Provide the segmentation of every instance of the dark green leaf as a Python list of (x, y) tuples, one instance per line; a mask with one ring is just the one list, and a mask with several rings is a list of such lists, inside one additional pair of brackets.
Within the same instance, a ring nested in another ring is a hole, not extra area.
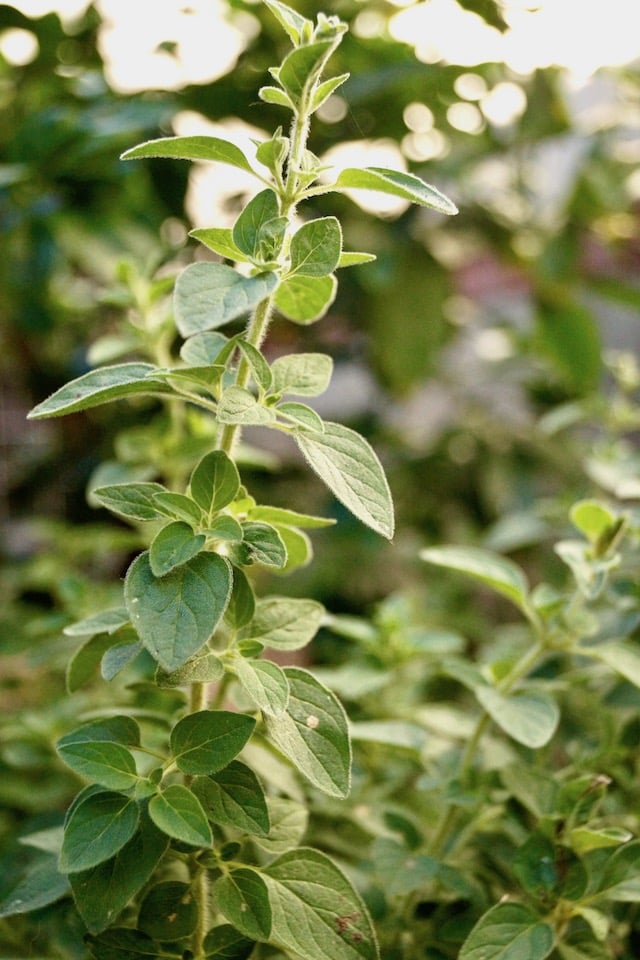
[(126, 715), (117, 715), (112, 717), (102, 718), (85, 724), (68, 733), (58, 740), (56, 745), (58, 749), (74, 743), (100, 742), (98, 741), (119, 743), (126, 746), (134, 747), (140, 745), (140, 730), (136, 721)]
[(294, 275), (283, 281), (275, 292), (274, 301), (275, 305), (282, 315), (291, 321), (304, 325), (311, 324), (324, 316), (334, 300), (337, 290), (337, 283), (334, 276), (326, 276), (317, 278)]
[(156, 958), (173, 956), (178, 957), (176, 953), (170, 954), (161, 949), (160, 945), (140, 931), (128, 928), (117, 928), (103, 932), (97, 936), (87, 936), (87, 943), (94, 960), (138, 960), (138, 958)]
[(182, 521), (174, 521), (161, 529), (152, 541), (149, 550), (149, 560), (151, 569), (155, 577), (162, 577), (175, 568), (182, 565), (200, 552), (206, 543), (206, 538), (203, 534), (194, 535), (191, 526)]
[(243, 936), (231, 924), (221, 924), (210, 929), (205, 938), (204, 945), (204, 951), (207, 958), (213, 957), (219, 960), (247, 960), (255, 945), (254, 941)]
[(187, 715), (174, 728), (171, 734), (171, 749), (179, 770), (189, 774), (202, 774), (213, 773), (220, 770), (236, 757), (246, 744), (255, 726), (255, 720), (247, 715), (221, 710), (204, 710)]
[(138, 778), (134, 757), (123, 745), (113, 742), (88, 742), (72, 742), (57, 746), (58, 753), (67, 765), (81, 776), (93, 781), (112, 790), (127, 790), (135, 786)]
[(241, 568), (233, 567), (233, 587), (231, 597), (225, 613), (225, 620), (234, 630), (238, 630), (250, 622), (254, 615), (256, 602), (254, 593), (251, 584)]
[(171, 784), (149, 801), (149, 813), (153, 821), (162, 832), (173, 838), (197, 847), (209, 847), (212, 842), (211, 831), (204, 811), (200, 803), (191, 790), (179, 784)]
[(558, 304), (542, 303), (539, 308), (538, 317), (543, 349), (549, 354), (557, 369), (570, 389), (580, 395), (585, 395), (597, 387), (602, 371), (602, 345), (598, 323), (591, 311), (579, 304), (568, 301)]
[(298, 432), (294, 435), (297, 444), (311, 467), (325, 483), (337, 499), (359, 519), (380, 534), (391, 539), (394, 531), (394, 516), (390, 490), (382, 467), (374, 451), (365, 439), (353, 430), (337, 423), (325, 422), (324, 433)]
[(492, 908), (480, 918), (465, 942), (459, 955), (459, 960), (524, 960), (544, 960), (553, 950), (555, 939), (553, 928), (546, 923), (542, 922), (539, 917), (526, 907), (516, 903), (502, 903)]
[(233, 760), (222, 770), (208, 777), (200, 777), (194, 782), (193, 789), (209, 818), (212, 822), (231, 827), (251, 834), (268, 835), (270, 827), (270, 819), (264, 792), (253, 770), (239, 761)]
[(125, 634), (132, 639), (117, 643), (106, 651), (102, 659), (101, 666), (101, 675), (105, 680), (110, 681), (129, 663), (144, 649), (133, 628), (128, 628)]
[(137, 804), (129, 798), (119, 793), (106, 791), (91, 794), (75, 807), (66, 825), (63, 845), (60, 857), (60, 868), (63, 872), (76, 873), (93, 867), (111, 858), (131, 839), (137, 828), (139, 819), (139, 810)]
[(112, 512), (123, 518), (147, 521), (154, 520), (165, 516), (155, 500), (156, 495), (167, 493), (165, 489), (161, 484), (153, 482), (131, 482), (98, 487), (92, 491), (92, 496), (101, 504)]
[(144, 645), (164, 670), (170, 673), (177, 669), (201, 649), (211, 636), (224, 611), (231, 592), (231, 568), (226, 560), (214, 553), (202, 553), (160, 579), (154, 577), (147, 553), (143, 553), (130, 565), (125, 582), (125, 600), (132, 622)]
[(286, 548), (276, 528), (267, 523), (255, 521), (247, 521), (242, 524), (243, 536), (243, 544), (248, 550), (248, 562), (260, 564), (271, 567), (281, 568), (285, 565), (287, 558)]
[(190, 480), (190, 488), (191, 496), (202, 509), (210, 522), (214, 514), (225, 507), (235, 499), (240, 487), (240, 478), (237, 468), (232, 460), (221, 449), (205, 455), (193, 470)]
[(153, 395), (171, 393), (171, 389), (164, 380), (152, 377), (157, 370), (154, 365), (146, 363), (124, 363), (94, 370), (66, 384), (34, 408), (28, 415), (28, 419), (37, 419), (62, 415), (90, 408), (131, 395)]
[(329, 276), (337, 268), (342, 250), (342, 234), (339, 222), (335, 217), (326, 217), (310, 221), (302, 225), (294, 235), (291, 241), (290, 256), (290, 272), (299, 276), (316, 278)]
[(69, 879), (58, 870), (57, 855), (38, 850), (33, 852), (26, 863), (15, 864), (9, 883), (7, 876), (3, 878), (3, 894), (0, 900), (0, 918), (9, 917), (30, 912), (52, 904), (67, 894), (69, 889)]
[(245, 936), (255, 940), (264, 942), (268, 940), (271, 932), (271, 909), (267, 887), (262, 877), (255, 869), (243, 868), (221, 877), (214, 885), (214, 894), (218, 907), (226, 919)]
[(278, 282), (276, 275), (271, 272), (262, 273), (254, 277), (245, 277), (226, 265), (200, 262), (189, 265), (178, 277), (175, 288), (174, 305), (176, 324), (181, 335), (186, 337), (221, 326), (249, 312), (274, 291)]
[(161, 138), (145, 142), (125, 151), (120, 158), (124, 160), (150, 158), (165, 158), (182, 159), (194, 161), (210, 161), (226, 163), (254, 174), (254, 172), (241, 150), (233, 144), (223, 139), (211, 136), (200, 135), (192, 136)]
[(138, 926), (141, 931), (158, 940), (174, 941), (189, 937), (196, 928), (198, 920), (198, 906), (194, 899), (189, 884), (178, 881), (164, 881), (153, 886), (146, 894), (140, 906), (138, 918)]
[(79, 689), (93, 677), (105, 652), (117, 642), (110, 634), (99, 634), (92, 637), (78, 649), (69, 662), (66, 673), (66, 685), (68, 692), (72, 693)]
[(266, 224), (279, 216), (279, 205), (277, 197), (273, 190), (265, 189), (252, 198), (245, 207), (235, 222), (232, 232), (232, 238), (235, 245), (246, 255), (250, 258), (255, 259), (259, 252), (261, 234)]

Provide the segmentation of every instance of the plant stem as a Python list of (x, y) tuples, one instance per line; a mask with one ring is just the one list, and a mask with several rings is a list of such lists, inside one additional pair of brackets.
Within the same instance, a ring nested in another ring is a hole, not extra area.
[(193, 885), (193, 893), (198, 906), (198, 919), (197, 926), (192, 936), (192, 947), (195, 960), (202, 960), (204, 956), (204, 941), (209, 928), (209, 903), (210, 885), (208, 871), (204, 866), (198, 866)]

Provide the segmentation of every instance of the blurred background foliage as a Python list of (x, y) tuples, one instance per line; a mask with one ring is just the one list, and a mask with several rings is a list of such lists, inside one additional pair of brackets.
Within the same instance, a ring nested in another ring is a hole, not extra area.
[[(382, 544), (326, 497), (288, 447), (267, 449), (245, 468), (257, 498), (339, 517), (341, 525), (313, 538), (317, 561), (275, 588), (318, 597), (335, 613), (365, 613), (393, 592), (418, 597), (421, 618), (481, 634), (479, 619), (415, 560), (420, 546), (441, 541), (476, 543), (509, 551), (536, 575), (554, 578), (553, 559), (538, 549), (562, 532), (569, 502), (610, 479), (611, 439), (598, 445), (599, 431), (613, 420), (605, 357), (637, 348), (640, 252), (640, 76), (636, 64), (606, 68), (580, 84), (556, 65), (518, 73), (504, 62), (446, 62), (393, 36), (388, 25), (399, 8), (389, 3), (330, 0), (321, 7), (351, 23), (352, 31), (333, 62), (335, 73), (350, 71), (352, 78), (319, 116), (311, 147), (339, 159), (345, 143), (380, 151), (446, 192), (461, 207), (459, 217), (445, 219), (424, 210), (391, 210), (383, 220), (342, 196), (322, 200), (322, 213), (341, 217), (347, 247), (376, 253), (376, 263), (343, 273), (331, 316), (310, 329), (275, 323), (269, 350), (325, 350), (336, 362), (335, 380), (320, 412), (366, 432), (385, 462), (396, 504), (399, 532), (393, 545)], [(177, 162), (120, 163), (118, 154), (144, 138), (209, 130), (271, 130), (286, 117), (257, 99), (257, 90), (283, 53), (281, 30), (260, 4), (230, 0), (212, 5), (238, 46), (214, 81), (177, 70), (188, 51), (167, 36), (157, 47), (176, 67), (174, 83), (139, 89), (114, 80), (107, 58), (111, 3), (90, 4), (78, 18), (28, 17), (10, 4), (0, 5), (0, 73), (1, 376), (0, 544), (0, 702), (5, 718), (0, 736), (0, 826), (9, 830), (26, 815), (44, 823), (75, 789), (53, 755), (51, 743), (83, 709), (83, 692), (64, 697), (64, 666), (73, 649), (60, 631), (66, 623), (118, 600), (119, 579), (139, 535), (88, 505), (85, 489), (96, 469), (115, 455), (134, 469), (143, 444), (162, 443), (163, 425), (153, 404), (117, 405), (43, 423), (26, 424), (28, 409), (65, 381), (136, 346), (126, 315), (140, 305), (165, 311), (164, 288), (183, 266), (201, 253), (186, 235), (193, 225), (223, 225), (233, 219), (244, 184)], [(458, 0), (459, 7), (505, 32), (509, 4), (491, 0)], [(318, 660), (340, 659), (341, 651), (327, 636), (316, 645)], [(127, 28), (134, 38), (147, 28), (135, 4)], [(588, 418), (589, 426), (568, 436), (563, 427)], [(305, 0), (296, 6), (312, 18), (318, 8)], [(618, 428), (635, 429), (619, 408)], [(23, 53), (6, 39), (20, 35)]]

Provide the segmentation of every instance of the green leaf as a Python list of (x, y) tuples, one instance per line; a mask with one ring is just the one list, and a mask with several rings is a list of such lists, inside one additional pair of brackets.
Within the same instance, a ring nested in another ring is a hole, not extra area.
[(227, 228), (198, 228), (189, 232), (189, 236), (195, 238), (217, 254), (224, 258), (238, 262), (248, 262), (249, 258), (248, 259), (234, 242), (231, 229)]
[(69, 892), (69, 882), (68, 877), (58, 870), (57, 855), (39, 850), (31, 853), (26, 863), (15, 864), (11, 872), (11, 878), (3, 877), (3, 894), (0, 898), (0, 918), (16, 916), (44, 907), (56, 902)]
[(148, 881), (169, 846), (169, 838), (157, 828), (144, 812), (141, 816), (140, 829), (115, 857), (89, 870), (72, 874), (70, 878), (73, 894), (80, 916), (91, 934), (99, 934), (114, 923), (128, 904)]
[(272, 382), (272, 374), (269, 365), (259, 350), (247, 341), (240, 339), (238, 345), (250, 367), (254, 381), (262, 394), (270, 389)]
[(300, 649), (308, 644), (314, 637), (322, 622), (325, 612), (324, 607), (315, 601), (306, 599), (273, 596), (257, 600), (255, 615), (245, 632), (248, 637), (259, 641), (269, 648), (289, 651)]
[(338, 269), (346, 268), (366, 263), (372, 262), (376, 260), (376, 256), (372, 254), (364, 252), (349, 251), (345, 252), (343, 250), (338, 265)]
[(202, 512), (196, 503), (188, 496), (184, 494), (171, 492), (166, 492), (158, 493), (153, 496), (153, 502), (163, 516), (167, 516), (183, 521), (188, 524), (192, 529), (200, 527), (203, 521)]
[(556, 851), (551, 841), (539, 831), (531, 832), (523, 844), (517, 849), (513, 862), (513, 869), (517, 878), (527, 892), (538, 897), (546, 897), (556, 888), (560, 879)]
[(271, 931), (271, 909), (267, 887), (263, 878), (255, 869), (241, 868), (218, 879), (214, 885), (213, 891), (217, 905), (224, 917), (245, 936), (255, 940), (265, 942), (269, 939)]
[(204, 512), (210, 522), (215, 514), (234, 500), (240, 488), (240, 477), (236, 466), (225, 452), (218, 450), (207, 454), (199, 462), (191, 474), (190, 483), (190, 494)]
[(283, 670), (290, 684), (289, 704), (285, 713), (277, 717), (266, 715), (265, 722), (270, 739), (309, 781), (329, 796), (346, 797), (350, 790), (351, 749), (346, 715), (342, 706), (334, 695), (308, 672), (298, 668), (290, 667)]
[(513, 562), (495, 553), (476, 547), (441, 546), (425, 549), (420, 552), (421, 560), (461, 572), (483, 583), (496, 592), (506, 597), (526, 613), (528, 609), (528, 584), (523, 571)]
[(98, 719), (85, 724), (68, 733), (58, 740), (56, 745), (58, 749), (76, 743), (107, 742), (119, 743), (125, 746), (135, 747), (140, 745), (140, 730), (138, 724), (130, 717), (123, 715), (117, 715), (110, 717)]
[(349, 77), (350, 73), (345, 73), (323, 81), (318, 85), (314, 93), (311, 103), (311, 111), (315, 113), (329, 98)]
[(595, 500), (582, 500), (573, 505), (570, 512), (571, 523), (588, 539), (591, 544), (596, 545), (607, 532), (617, 524), (618, 516), (604, 504)]
[(279, 205), (277, 197), (273, 190), (265, 189), (252, 198), (246, 205), (233, 226), (232, 237), (234, 244), (249, 258), (254, 259), (258, 256), (262, 233), (266, 224), (278, 217), (279, 213)]
[(376, 167), (348, 168), (341, 171), (335, 184), (331, 186), (330, 190), (365, 189), (392, 195), (435, 210), (443, 214), (454, 215), (459, 211), (451, 200), (434, 187), (426, 183), (413, 174)]
[(282, 106), (288, 109), (294, 110), (295, 108), (291, 99), (284, 91), (277, 87), (271, 86), (262, 86), (258, 92), (258, 96), (266, 103)]
[(100, 634), (92, 637), (78, 649), (69, 662), (66, 672), (66, 686), (69, 693), (75, 692), (91, 679), (106, 651), (117, 642), (113, 635), (105, 634)]
[(256, 505), (249, 510), (249, 518), (253, 520), (260, 520), (277, 525), (293, 526), (303, 528), (322, 528), (335, 525), (336, 520), (332, 518), (327, 518), (304, 514), (284, 508)]
[(374, 929), (363, 901), (344, 875), (323, 853), (310, 849), (302, 848), (284, 854), (264, 869), (264, 877), (268, 886), (272, 912), (272, 940), (283, 945), (285, 949), (308, 960), (375, 960), (379, 955)]
[(134, 395), (154, 395), (172, 393), (171, 389), (163, 379), (152, 377), (158, 368), (149, 363), (131, 362), (100, 368), (89, 372), (63, 386), (31, 410), (27, 419), (39, 419), (67, 414), (72, 412), (89, 409), (107, 402)]
[(193, 846), (209, 847), (212, 843), (212, 834), (205, 814), (199, 801), (192, 791), (180, 784), (171, 784), (149, 801), (149, 813), (153, 821), (162, 832), (173, 838)]
[(155, 520), (164, 517), (163, 513), (155, 499), (157, 495), (166, 493), (165, 489), (161, 484), (153, 482), (130, 482), (98, 487), (92, 490), (92, 496), (102, 505), (117, 515), (124, 518), (145, 521)]
[(256, 705), (266, 714), (270, 716), (279, 716), (286, 710), (289, 699), (289, 684), (283, 670), (277, 665), (269, 661), (251, 660), (240, 657), (236, 657), (233, 662), (233, 668), (245, 692)]
[(440, 862), (432, 857), (410, 851), (393, 839), (379, 836), (374, 843), (372, 850), (374, 867), (382, 882), (382, 888), (391, 896), (397, 895), (406, 896), (433, 881), (437, 874), (440, 866)]
[(337, 499), (359, 519), (374, 530), (389, 539), (393, 538), (394, 526), (393, 506), (387, 481), (382, 467), (374, 451), (365, 439), (353, 430), (337, 423), (326, 422), (323, 434), (297, 431), (294, 438), (305, 458), (311, 467), (325, 483)]
[(221, 660), (212, 652), (208, 651), (204, 654), (190, 659), (181, 667), (169, 674), (159, 670), (156, 674), (156, 681), (160, 687), (170, 687), (187, 686), (192, 683), (209, 683), (216, 682), (224, 676), (224, 667)]
[(287, 574), (299, 567), (307, 565), (311, 561), (313, 554), (311, 542), (308, 536), (301, 531), (295, 528), (277, 524), (276, 528), (285, 546), (287, 558), (285, 564), (278, 572), (282, 574)]
[(638, 891), (638, 881), (640, 877), (640, 841), (636, 840), (618, 848), (607, 860), (598, 877), (598, 892), (609, 899), (630, 902), (638, 902), (640, 898)]
[(130, 566), (125, 579), (125, 601), (133, 624), (144, 646), (168, 674), (177, 669), (201, 649), (209, 639), (223, 614), (231, 592), (232, 579), (230, 565), (225, 559), (214, 553), (201, 553), (161, 578), (156, 578), (151, 569), (148, 553), (144, 552)]
[(322, 395), (329, 385), (333, 369), (333, 361), (328, 355), (317, 353), (303, 353), (295, 355), (289, 355), (276, 358), (271, 367), (273, 379), (272, 389), (274, 393), (284, 395), (307, 396), (311, 397)]
[(330, 40), (322, 40), (312, 43), (308, 43), (291, 51), (285, 58), (277, 72), (277, 79), (294, 103), (298, 104), (305, 90), (310, 88), (321, 72), (335, 44)]
[(335, 298), (337, 290), (337, 282), (334, 276), (314, 277), (309, 277), (294, 275), (283, 281), (275, 292), (274, 299), (274, 304), (283, 316), (292, 321), (304, 325), (310, 324), (318, 320), (325, 315)]
[(102, 633), (113, 634), (121, 627), (129, 623), (128, 613), (124, 607), (117, 607), (92, 615), (65, 627), (63, 632), (66, 636), (89, 637)]
[(138, 917), (138, 928), (146, 934), (159, 940), (173, 941), (188, 937), (195, 931), (198, 921), (198, 907), (188, 884), (180, 881), (164, 881), (153, 886), (146, 894), (140, 906)]
[(290, 254), (290, 273), (293, 275), (317, 278), (329, 276), (337, 268), (342, 250), (342, 234), (339, 222), (335, 217), (326, 217), (313, 220), (302, 225), (294, 235), (291, 241)]
[(130, 638), (125, 641), (116, 644), (108, 649), (103, 656), (101, 664), (101, 675), (105, 681), (111, 681), (129, 663), (143, 650), (143, 646), (139, 640), (133, 628), (128, 628), (125, 635)]
[(233, 385), (225, 389), (219, 401), (216, 417), (218, 422), (228, 424), (255, 425), (269, 425), (275, 421), (275, 414), (272, 409), (261, 404), (248, 389)]
[(63, 844), (60, 856), (60, 871), (68, 873), (76, 873), (93, 867), (111, 858), (131, 839), (137, 828), (139, 819), (139, 810), (137, 804), (128, 797), (111, 791), (90, 794), (74, 808), (66, 824)]
[(230, 600), (225, 613), (225, 621), (235, 630), (239, 630), (251, 621), (254, 615), (256, 603), (254, 594), (251, 584), (241, 568), (233, 567), (233, 588)]
[(180, 334), (184, 337), (219, 327), (249, 312), (274, 291), (279, 281), (273, 272), (265, 272), (253, 277), (245, 277), (227, 265), (201, 262), (189, 265), (178, 277), (175, 284), (174, 306), (176, 324)]
[(207, 777), (200, 777), (193, 783), (193, 789), (211, 822), (234, 828), (250, 834), (265, 836), (269, 834), (270, 820), (266, 799), (260, 783), (252, 769), (239, 761), (233, 760), (223, 770)]
[(296, 402), (285, 402), (277, 405), (276, 409), (278, 416), (283, 418), (297, 428), (322, 433), (324, 432), (324, 423), (320, 416), (310, 406)]
[(124, 152), (121, 156), (122, 160), (153, 158), (183, 159), (194, 161), (207, 161), (222, 162), (239, 168), (256, 175), (249, 163), (240, 149), (228, 141), (212, 136), (199, 135), (192, 136), (161, 138), (142, 143)]
[(635, 686), (640, 688), (640, 649), (632, 642), (626, 642), (614, 641), (587, 648), (584, 652), (588, 655), (604, 663)]
[(303, 40), (307, 39), (310, 34), (313, 30), (313, 23), (279, 0), (264, 0), (266, 6), (276, 18), (280, 24), (287, 33), (294, 46), (298, 46)]
[(208, 931), (204, 941), (204, 953), (207, 958), (215, 957), (219, 960), (247, 960), (255, 945), (255, 940), (246, 938), (241, 934), (230, 924), (219, 924)]
[(287, 558), (286, 548), (276, 528), (269, 524), (259, 521), (247, 521), (242, 523), (243, 537), (243, 547), (247, 548), (248, 552), (247, 562), (260, 564), (271, 567), (281, 568), (285, 565)]
[(222, 710), (202, 710), (186, 716), (173, 728), (170, 739), (172, 752), (178, 768), (183, 772), (189, 774), (203, 774), (214, 773), (222, 769), (237, 756), (249, 739), (255, 726), (255, 719), (246, 715)]
[(240, 542), (243, 536), (242, 527), (239, 521), (229, 514), (219, 514), (208, 527), (205, 532), (210, 539), (232, 542)]
[(613, 847), (617, 847), (630, 841), (634, 836), (628, 830), (618, 827), (601, 828), (597, 830), (584, 827), (577, 827), (570, 831), (569, 843), (572, 848), (579, 856), (591, 850)]
[(105, 931), (96, 936), (87, 936), (86, 941), (94, 960), (137, 960), (140, 958), (179, 957), (179, 954), (162, 951), (160, 945), (140, 931), (123, 927)]
[(206, 542), (206, 538), (203, 534), (194, 535), (191, 527), (185, 522), (178, 520), (167, 525), (160, 530), (151, 543), (149, 550), (149, 561), (151, 569), (155, 577), (162, 577), (173, 569), (182, 565), (195, 556), (202, 550)]
[(558, 706), (552, 698), (544, 693), (527, 691), (506, 695), (488, 686), (478, 686), (474, 692), (479, 702), (499, 727), (512, 738), (526, 746), (533, 748), (540, 748), (549, 742), (556, 731), (560, 715)]
[(599, 325), (591, 310), (578, 303), (569, 302), (543, 303), (539, 306), (538, 321), (543, 347), (549, 355), (569, 389), (580, 395), (585, 395), (597, 388), (602, 372), (602, 346)]
[(216, 331), (209, 331), (196, 334), (185, 341), (180, 350), (180, 356), (187, 363), (197, 365), (208, 365), (215, 364), (221, 352), (230, 346), (230, 340), (223, 334)]
[(56, 747), (60, 756), (68, 766), (81, 776), (93, 781), (111, 790), (127, 790), (135, 786), (138, 778), (134, 757), (123, 745), (113, 742), (70, 742)]
[(307, 830), (308, 822), (308, 811), (306, 806), (293, 800), (277, 797), (272, 797), (267, 800), (270, 822), (270, 828), (267, 837), (257, 835), (253, 838), (256, 845), (273, 855), (283, 853), (299, 846)]
[(502, 903), (492, 908), (480, 918), (465, 942), (459, 955), (459, 960), (539, 960), (544, 960), (553, 950), (555, 939), (553, 929), (525, 906), (515, 903)]

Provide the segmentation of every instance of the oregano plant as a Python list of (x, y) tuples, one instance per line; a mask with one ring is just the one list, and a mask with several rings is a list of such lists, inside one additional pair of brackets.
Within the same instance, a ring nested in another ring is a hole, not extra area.
[(192, 236), (219, 258), (192, 263), (176, 278), (171, 319), (155, 323), (152, 305), (166, 292), (166, 279), (157, 280), (139, 297), (133, 323), (137, 358), (94, 369), (57, 390), (30, 413), (32, 420), (60, 416), (128, 398), (152, 397), (167, 410), (167, 433), (140, 453), (134, 467), (107, 475), (91, 490), (92, 501), (139, 530), (145, 546), (126, 570), (120, 604), (68, 625), (64, 633), (78, 644), (66, 673), (69, 691), (78, 691), (98, 667), (105, 683), (131, 675), (134, 683), (154, 691), (154, 710), (100, 709), (60, 737), (56, 752), (83, 785), (67, 812), (64, 825), (23, 839), (34, 851), (33, 861), (3, 906), (3, 915), (28, 912), (70, 894), (86, 932), (87, 950), (97, 960), (128, 960), (133, 957), (230, 958), (277, 955), (320, 960), (369, 960), (379, 954), (371, 917), (353, 883), (323, 851), (302, 845), (307, 819), (306, 788), (337, 800), (348, 796), (351, 780), (351, 747), (347, 716), (337, 697), (307, 668), (278, 665), (270, 652), (297, 651), (312, 641), (326, 613), (316, 600), (258, 594), (255, 571), (290, 571), (311, 560), (310, 530), (332, 524), (330, 519), (258, 503), (243, 481), (237, 443), (245, 426), (262, 427), (287, 435), (335, 497), (362, 522), (389, 539), (394, 531), (392, 500), (381, 463), (366, 439), (345, 425), (324, 421), (308, 402), (329, 387), (333, 363), (324, 353), (298, 353), (269, 362), (262, 348), (274, 315), (305, 326), (325, 316), (336, 296), (336, 271), (372, 260), (372, 255), (344, 249), (340, 222), (332, 215), (305, 220), (304, 201), (356, 189), (382, 192), (449, 215), (457, 210), (444, 195), (412, 174), (374, 167), (344, 169), (335, 177), (307, 147), (311, 118), (349, 75), (325, 76), (327, 66), (347, 27), (337, 18), (319, 14), (315, 23), (277, 0), (264, 0), (293, 45), (259, 96), (292, 114), (288, 134), (280, 127), (249, 156), (224, 139), (208, 136), (161, 138), (127, 150), (122, 159), (171, 158), (231, 165), (255, 176), (257, 190), (231, 227), (193, 230)]

